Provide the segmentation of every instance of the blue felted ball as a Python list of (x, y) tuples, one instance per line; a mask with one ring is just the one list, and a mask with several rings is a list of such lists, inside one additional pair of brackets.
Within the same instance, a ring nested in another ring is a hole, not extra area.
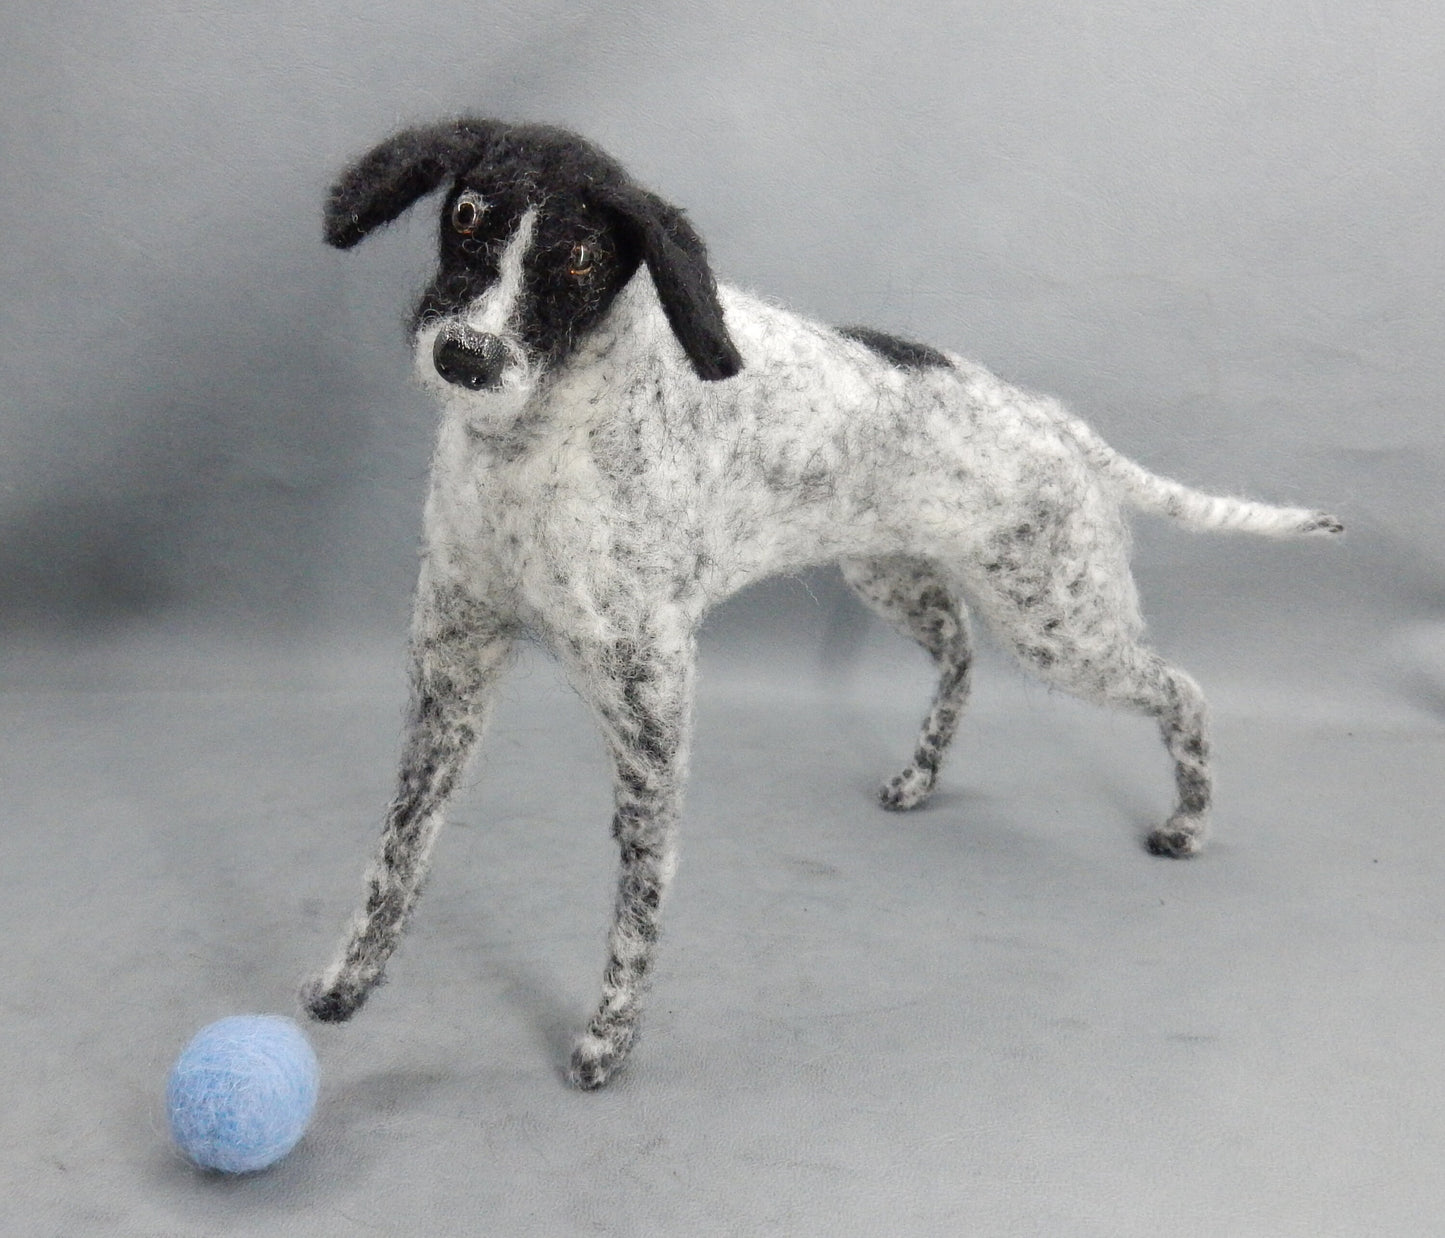
[(228, 1017), (204, 1027), (187, 1045), (171, 1071), (166, 1092), (171, 1133), (179, 1147), (196, 1165), (229, 1173), (245, 1173), (269, 1167), (288, 1153), (300, 1139), (312, 1116), (318, 1092), (318, 1062), (306, 1036), (292, 1020), (277, 1016), (252, 1015)]

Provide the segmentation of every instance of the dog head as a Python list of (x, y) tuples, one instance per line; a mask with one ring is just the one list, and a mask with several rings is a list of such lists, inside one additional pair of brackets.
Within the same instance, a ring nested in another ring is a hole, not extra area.
[(440, 212), (439, 270), (417, 305), (413, 321), (419, 364), (453, 394), (480, 400), (511, 394), (511, 403), (566, 358), (644, 263), (669, 323), (697, 376), (710, 381), (735, 375), (742, 363), (725, 326), (704, 244), (680, 210), (634, 183), (616, 161), (592, 144), (565, 130), (468, 118), (401, 132), (380, 144), (346, 171), (331, 190), (326, 209), (325, 238), (333, 246), (350, 249), (375, 228), (391, 221), (421, 197), (446, 186)]

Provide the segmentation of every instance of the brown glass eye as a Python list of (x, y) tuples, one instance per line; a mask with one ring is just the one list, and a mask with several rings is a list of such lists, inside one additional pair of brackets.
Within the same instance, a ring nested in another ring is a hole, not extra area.
[(592, 246), (584, 243), (577, 243), (572, 249), (569, 262), (568, 273), (575, 277), (581, 277), (591, 273), (594, 261), (594, 251)]
[(480, 222), (485, 206), (483, 199), (473, 191), (467, 191), (459, 196), (452, 209), (451, 220), (454, 230), (463, 236), (470, 236), (476, 229)]

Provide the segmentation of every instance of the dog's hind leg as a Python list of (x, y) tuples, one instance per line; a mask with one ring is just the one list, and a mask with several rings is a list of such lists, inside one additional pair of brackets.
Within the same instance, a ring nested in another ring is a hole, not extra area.
[(910, 765), (884, 783), (878, 792), (881, 804), (891, 810), (909, 810), (924, 803), (932, 791), (944, 753), (952, 739), (969, 694), (972, 645), (967, 611), (959, 596), (938, 568), (925, 560), (910, 558), (845, 559), (839, 564), (845, 580), (870, 607), (902, 633), (913, 638), (930, 654), (939, 670), (939, 680)]
[(1070, 681), (1050, 676), (1075, 694), (1109, 703), (1119, 704), (1154, 717), (1174, 766), (1177, 801), (1168, 820), (1148, 834), (1147, 847), (1154, 854), (1178, 859), (1198, 852), (1207, 834), (1212, 793), (1207, 711), (1204, 697), (1196, 682), (1186, 673), (1168, 663), (1147, 647), (1137, 646), (1118, 651), (1118, 656), (1103, 666), (1117, 677), (1101, 686), (1096, 678), (1098, 666), (1071, 668), (1083, 671)]
[(1157, 717), (1164, 742), (1174, 761), (1178, 803), (1168, 822), (1150, 832), (1146, 843), (1153, 854), (1178, 858), (1198, 852), (1207, 832), (1212, 789), (1207, 710), (1201, 690), (1190, 676), (1156, 658), (1153, 675), (1154, 687), (1148, 708)]
[(332, 964), (302, 989), (302, 1005), (314, 1019), (331, 1022), (349, 1019), (375, 986), (404, 929), (426, 873), (429, 854), (442, 823), (444, 807), (483, 728), (496, 681), (512, 644), (507, 627), (491, 612), (453, 588), (424, 586), (418, 590), (411, 645), (411, 699), (396, 794), (387, 814), (380, 845), (366, 875), (366, 895)]
[(1167, 822), (1151, 832), (1146, 843), (1153, 854), (1180, 857), (1198, 852), (1207, 830), (1212, 788), (1207, 710), (1201, 690), (1189, 675), (1165, 662), (1145, 641), (1135, 593), (1120, 546), (1118, 563), (1075, 561), (1070, 582), (1038, 576), (981, 582), (969, 593), (996, 631), (1012, 645), (1021, 663), (1044, 681), (1091, 702), (1124, 707), (1155, 717), (1174, 766), (1177, 802)]
[(661, 633), (654, 624), (635, 635), (571, 650), (568, 662), (575, 686), (599, 719), (615, 769), (612, 832), (621, 852), (621, 867), (600, 1005), (572, 1052), (569, 1077), (576, 1086), (588, 1090), (602, 1086), (624, 1061), (634, 1041), (654, 958), (662, 901), (676, 864), (676, 835), (692, 725), (695, 642), (690, 633)]

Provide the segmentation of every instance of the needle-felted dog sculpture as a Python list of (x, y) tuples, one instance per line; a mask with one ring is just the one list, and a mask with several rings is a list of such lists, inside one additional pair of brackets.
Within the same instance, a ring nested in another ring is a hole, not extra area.
[(960, 357), (864, 328), (829, 329), (714, 280), (703, 243), (681, 211), (637, 184), (600, 149), (562, 129), (466, 119), (399, 133), (364, 156), (334, 186), (326, 209), (326, 240), (346, 249), (429, 193), (442, 188), (439, 268), (413, 320), (417, 373), (443, 406), (425, 513), (425, 546), (410, 638), (412, 695), (398, 785), (361, 906), (333, 964), (303, 991), (304, 1006), (318, 1020), (346, 1020), (378, 981), (415, 902), (447, 802), (479, 737), (513, 641), (527, 635), (554, 651), (602, 727), (615, 772), (614, 832), (622, 866), (600, 1006), (572, 1052), (571, 1079), (584, 1089), (602, 1085), (629, 1053), (655, 951), (662, 900), (674, 869), (677, 823), (687, 765), (698, 624), (711, 605), (763, 577), (835, 561), (863, 600), (932, 655), (939, 682), (910, 763), (881, 788), (885, 808), (914, 809), (929, 795), (969, 690), (970, 606), (1038, 678), (1081, 697), (1156, 717), (1174, 767), (1178, 803), (1147, 841), (1156, 855), (1188, 856), (1201, 845), (1212, 784), (1204, 701), (1195, 682), (1147, 646), (1127, 557), (1126, 507), (1158, 514), (1187, 527), (1285, 536), (1340, 533), (1331, 515), (1200, 494), (1123, 458), (1055, 401), (1024, 393)]

